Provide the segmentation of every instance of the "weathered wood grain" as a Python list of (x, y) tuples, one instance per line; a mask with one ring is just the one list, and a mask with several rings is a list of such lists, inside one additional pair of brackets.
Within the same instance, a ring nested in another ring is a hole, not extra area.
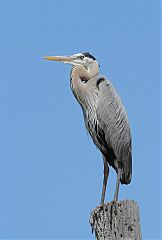
[(136, 202), (132, 200), (122, 200), (124, 201), (111, 202), (107, 203), (102, 206), (97, 207), (91, 212), (90, 217), (90, 223), (92, 228), (92, 232), (95, 232), (96, 239), (99, 240), (141, 240), (142, 238), (141, 232), (140, 221), (139, 208)]

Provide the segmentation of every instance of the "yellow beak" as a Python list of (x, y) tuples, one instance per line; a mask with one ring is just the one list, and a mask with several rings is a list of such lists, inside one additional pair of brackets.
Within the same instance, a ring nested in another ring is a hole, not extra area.
[(44, 59), (49, 60), (57, 61), (64, 62), (68, 62), (72, 61), (72, 58), (68, 56), (48, 56), (44, 57)]

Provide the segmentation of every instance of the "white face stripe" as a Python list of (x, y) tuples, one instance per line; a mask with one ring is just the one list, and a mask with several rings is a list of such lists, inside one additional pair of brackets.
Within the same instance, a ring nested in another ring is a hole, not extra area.
[(91, 64), (95, 61), (97, 61), (89, 57), (84, 55), (84, 53), (76, 53), (78, 54), (74, 54), (68, 57), (71, 57), (71, 61), (67, 61), (67, 62), (65, 61), (64, 63), (75, 65), (82, 65), (88, 69)]
[(86, 64), (87, 66), (88, 63), (92, 63), (94, 60), (91, 58), (87, 57), (83, 54), (82, 53), (79, 53), (72, 55), (73, 56), (71, 57), (75, 59), (73, 60), (78, 59), (78, 61), (80, 57), (85, 57), (81, 60), (82, 64), (84, 61), (84, 66)]
[(77, 53), (77, 54), (72, 55), (72, 57), (77, 57), (75, 58), (83, 56), (85, 56), (81, 53)]

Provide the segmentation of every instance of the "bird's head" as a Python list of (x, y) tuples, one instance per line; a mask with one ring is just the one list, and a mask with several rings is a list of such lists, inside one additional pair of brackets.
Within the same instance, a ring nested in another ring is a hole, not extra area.
[(84, 52), (86, 53), (79, 53), (69, 56), (48, 56), (44, 57), (44, 59), (49, 60), (57, 61), (62, 62), (68, 64), (70, 64), (74, 66), (78, 65), (82, 65), (83, 66), (87, 69), (92, 65), (95, 63), (96, 64), (99, 66), (95, 58), (96, 57), (94, 57), (88, 52)]

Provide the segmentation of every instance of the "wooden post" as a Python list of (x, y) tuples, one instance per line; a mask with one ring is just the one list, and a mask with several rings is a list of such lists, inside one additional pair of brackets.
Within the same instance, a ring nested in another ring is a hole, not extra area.
[(96, 239), (99, 240), (140, 240), (142, 239), (140, 223), (139, 208), (136, 202), (132, 200), (122, 200), (124, 201), (111, 202), (107, 203), (102, 206), (97, 207), (91, 212), (89, 221), (91, 225), (92, 229), (92, 233), (95, 232)]

